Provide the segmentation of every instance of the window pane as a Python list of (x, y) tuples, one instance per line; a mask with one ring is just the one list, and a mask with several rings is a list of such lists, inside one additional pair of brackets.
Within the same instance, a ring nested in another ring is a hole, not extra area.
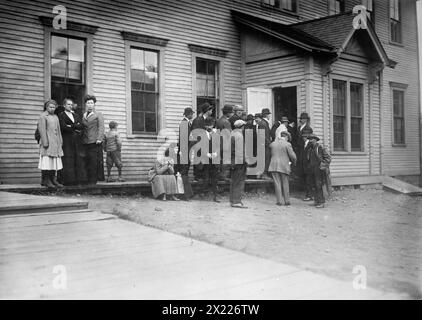
[(156, 119), (157, 121), (156, 113), (145, 112), (145, 131), (148, 132), (156, 132)]
[(197, 59), (196, 64), (196, 70), (197, 74), (207, 74), (207, 64), (206, 60), (201, 59)]
[(207, 84), (207, 96), (214, 97), (216, 96), (215, 91), (215, 82), (213, 81), (208, 81)]
[(74, 82), (82, 83), (84, 82), (83, 75), (83, 63), (81, 62), (68, 61), (68, 72), (69, 70), (68, 77), (69, 81)]
[(345, 150), (345, 117), (338, 116), (334, 116), (333, 118), (334, 136), (334, 150), (341, 151)]
[(144, 106), (143, 110), (147, 111), (156, 112), (157, 108), (157, 95), (154, 93), (143, 93), (144, 97)]
[(362, 115), (363, 95), (363, 86), (362, 84), (354, 83), (350, 83), (350, 87), (351, 107), (351, 116), (354, 117), (361, 117)]
[(84, 49), (85, 44), (83, 40), (73, 39), (69, 39), (69, 60), (81, 62), (85, 61)]
[(362, 119), (360, 118), (352, 118), (351, 121), (351, 150), (354, 151), (362, 151)]
[(158, 64), (157, 53), (152, 51), (145, 51), (145, 70), (149, 72), (157, 72), (158, 68)]
[(144, 104), (143, 99), (143, 93), (138, 91), (132, 91), (131, 96), (132, 111), (135, 112), (143, 111), (144, 110), (143, 107)]
[(131, 49), (131, 69), (145, 70), (144, 58), (144, 55), (142, 50), (135, 49)]
[(344, 116), (346, 113), (346, 82), (344, 81), (337, 80), (333, 80), (333, 100), (334, 106), (333, 111), (334, 115), (339, 115)]
[(51, 58), (67, 59), (68, 57), (68, 49), (67, 38), (52, 35), (51, 40)]
[(56, 59), (51, 59), (51, 75), (52, 79), (56, 81), (60, 81), (64, 82), (66, 77), (66, 60)]
[(157, 84), (158, 73), (146, 71), (144, 80), (145, 80), (144, 90), (147, 91), (151, 91), (155, 92), (158, 91)]
[(202, 79), (198, 77), (196, 85), (197, 89), (196, 88), (197, 94), (197, 96), (207, 96), (207, 83), (206, 79)]
[(143, 70), (131, 69), (131, 86), (132, 90), (140, 90), (142, 89), (141, 82), (143, 82), (144, 72)]
[(144, 114), (143, 112), (137, 112), (132, 110), (132, 131), (137, 132), (143, 132), (145, 131)]

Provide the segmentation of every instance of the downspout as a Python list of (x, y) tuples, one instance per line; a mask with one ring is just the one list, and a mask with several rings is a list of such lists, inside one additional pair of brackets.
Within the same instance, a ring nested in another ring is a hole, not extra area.
[(422, 41), (421, 32), (422, 31), (420, 27), (421, 23), (419, 23), (419, 20), (422, 20), (422, 7), (420, 1), (417, 1), (415, 5), (416, 5), (416, 22), (417, 26), (416, 31), (417, 39), (416, 43), (417, 49), (418, 74), (418, 94), (419, 116), (419, 153), (420, 169), (419, 182), (419, 186), (422, 187), (422, 115), (421, 94), (421, 73), (422, 71), (420, 58), (421, 60), (420, 45), (419, 41)]
[(383, 127), (382, 108), (383, 104), (382, 99), (382, 92), (383, 88), (382, 84), (383, 80), (383, 71), (379, 71), (378, 84), (378, 90), (379, 98), (378, 96), (379, 104), (379, 113), (380, 133), (380, 176), (384, 175), (383, 162), (384, 149), (383, 144), (384, 146), (383, 139), (384, 139), (383, 134)]

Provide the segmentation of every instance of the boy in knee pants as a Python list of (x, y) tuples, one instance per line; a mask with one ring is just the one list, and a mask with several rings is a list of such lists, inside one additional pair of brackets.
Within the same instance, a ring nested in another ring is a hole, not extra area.
[(121, 153), (122, 142), (118, 132), (117, 131), (118, 124), (114, 121), (110, 121), (109, 126), (110, 130), (105, 134), (104, 143), (104, 150), (107, 154), (106, 164), (107, 166), (107, 182), (111, 182), (113, 181), (110, 176), (112, 167), (115, 164), (118, 170), (118, 181), (121, 182), (125, 181), (121, 175), (122, 168)]

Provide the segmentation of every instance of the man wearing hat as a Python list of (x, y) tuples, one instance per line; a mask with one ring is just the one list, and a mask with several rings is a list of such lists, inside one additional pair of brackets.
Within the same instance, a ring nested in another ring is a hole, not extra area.
[(230, 193), (230, 202), (232, 207), (237, 208), (247, 208), (242, 202), (241, 195), (244, 188), (247, 168), (245, 158), (245, 148), (244, 133), (244, 129), (246, 122), (240, 119), (241, 120), (236, 120), (234, 124), (235, 128), (233, 131), (232, 136), (231, 158), (232, 158), (231, 170)]
[[(209, 117), (211, 117), (213, 110), (214, 107), (207, 102), (206, 102), (201, 105), (199, 109), (200, 109), (202, 114), (197, 116), (193, 121), (192, 124), (192, 130), (198, 129), (202, 129), (205, 130), (205, 120)], [(193, 171), (195, 180), (204, 179), (203, 164), (196, 164), (198, 165), (194, 165), (194, 169)]]
[(216, 128), (220, 130), (227, 129), (230, 131), (233, 129), (229, 120), (234, 114), (234, 109), (232, 105), (227, 104), (223, 107), (222, 111), (223, 115), (218, 119), (216, 124)]
[(188, 173), (189, 173), (190, 162), (189, 151), (190, 153), (191, 141), (190, 143), (189, 138), (191, 131), (192, 123), (191, 123), (193, 116), (194, 111), (190, 107), (184, 108), (183, 118), (179, 125), (178, 155), (178, 164), (175, 168), (176, 173), (180, 172), (183, 181), (184, 189), (184, 200), (188, 201), (193, 197), (193, 193), (191, 185), (189, 181)]
[(234, 125), (235, 121), (240, 120), (242, 120), (242, 115), (244, 111), (244, 109), (242, 105), (235, 105), (234, 108), (234, 115), (229, 119), (233, 130), (235, 128)]
[(271, 138), (273, 142), (277, 137), (279, 137), (281, 132), (288, 132), (288, 141), (291, 142), (291, 132), (293, 127), (289, 124), (289, 121), (287, 117), (283, 116), (282, 116), (279, 121), (275, 122), (271, 129)]
[[(225, 129), (229, 130), (227, 131), (232, 131), (232, 127), (230, 122), (229, 120), (234, 114), (234, 110), (233, 105), (225, 104), (222, 110), (223, 115), (218, 119), (216, 124), (216, 128), (221, 131)], [(230, 172), (229, 171), (229, 166), (231, 165), (225, 165), (223, 162), (223, 158), (222, 158), (221, 159), (220, 171), (220, 175), (223, 180), (227, 180), (229, 176)], [(223, 139), (221, 137), (220, 139), (220, 151), (221, 157), (224, 156), (224, 151), (229, 147), (228, 145), (223, 143)]]
[(324, 208), (325, 200), (323, 190), (323, 185), (326, 181), (326, 173), (329, 169), (329, 165), (331, 161), (331, 157), (326, 149), (321, 145), (317, 142), (321, 139), (314, 134), (310, 134), (307, 139), (308, 139), (310, 147), (307, 149), (306, 156), (309, 166), (311, 172), (312, 180), (312, 184), (314, 196), (314, 205), (318, 208)]
[(265, 132), (265, 168), (262, 177), (262, 179), (267, 180), (273, 180), (269, 177), (268, 173), (268, 169), (270, 162), (271, 158), (270, 149), (271, 140), (270, 127), (270, 117), (271, 113), (269, 109), (267, 108), (263, 108), (261, 113), (262, 117), (262, 121), (260, 123), (258, 127), (258, 129), (266, 131)]
[(303, 112), (300, 116), (299, 121), (299, 126), (297, 131), (296, 140), (296, 152), (298, 159), (296, 170), (296, 174), (302, 179), (302, 183), (305, 190), (305, 194), (304, 201), (312, 201), (312, 181), (311, 172), (309, 168), (306, 160), (306, 156), (308, 140), (307, 137), (314, 132), (309, 123), (310, 119), (307, 113)]

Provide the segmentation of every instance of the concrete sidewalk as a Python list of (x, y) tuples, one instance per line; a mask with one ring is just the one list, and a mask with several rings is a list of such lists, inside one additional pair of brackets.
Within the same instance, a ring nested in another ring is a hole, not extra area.
[(344, 282), (268, 260), (245, 254), (119, 219), (112, 215), (85, 210), (74, 211), (8, 215), (0, 216), (0, 299), (7, 299), (406, 299), (405, 295), (389, 294), (372, 289), (354, 290), (351, 282)]

